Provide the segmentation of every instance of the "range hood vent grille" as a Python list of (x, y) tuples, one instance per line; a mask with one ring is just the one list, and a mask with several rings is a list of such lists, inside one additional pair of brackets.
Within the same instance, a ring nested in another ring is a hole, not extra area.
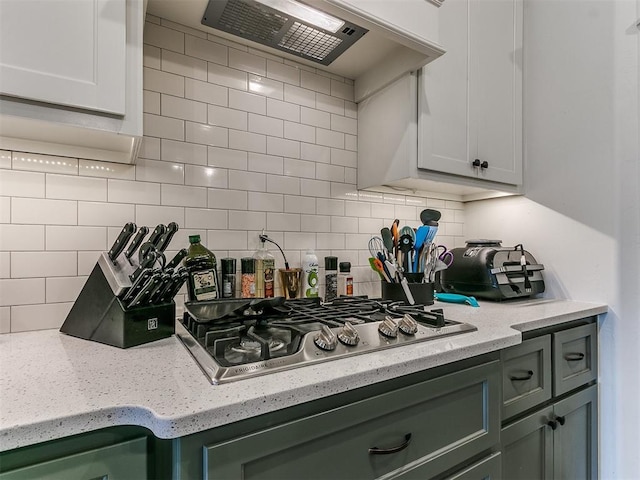
[(336, 33), (324, 30), (292, 16), (251, 0), (210, 0), (203, 16), (202, 24), (306, 59), (324, 65), (328, 65), (364, 35), (368, 30), (348, 22)]

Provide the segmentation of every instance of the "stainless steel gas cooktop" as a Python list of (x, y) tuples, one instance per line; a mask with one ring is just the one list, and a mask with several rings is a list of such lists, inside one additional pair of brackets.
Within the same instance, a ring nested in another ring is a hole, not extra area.
[(445, 319), (442, 309), (419, 305), (408, 306), (400, 302), (362, 297), (341, 297), (330, 303), (321, 303), (319, 299), (299, 299), (286, 301), (282, 298), (245, 300), (221, 300), (187, 305), (183, 318), (176, 326), (176, 334), (194, 358), (213, 385), (360, 354), (417, 343), (478, 330), (474, 326)]

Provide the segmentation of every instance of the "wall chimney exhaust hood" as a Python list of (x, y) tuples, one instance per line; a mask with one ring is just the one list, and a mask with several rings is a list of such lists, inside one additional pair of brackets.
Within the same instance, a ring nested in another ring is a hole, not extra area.
[(354, 80), (355, 101), (359, 102), (392, 82), (407, 72), (418, 69), (446, 52), (436, 42), (438, 35), (438, 0), (191, 0), (148, 0), (147, 13), (238, 43)]

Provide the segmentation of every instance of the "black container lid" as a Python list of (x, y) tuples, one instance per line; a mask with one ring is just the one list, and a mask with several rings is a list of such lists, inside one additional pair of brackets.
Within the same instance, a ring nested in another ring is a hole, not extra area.
[(244, 257), (242, 258), (241, 259), (241, 269), (242, 273), (248, 274), (252, 274), (255, 273), (255, 261), (253, 257)]
[(339, 267), (339, 271), (343, 273), (349, 273), (351, 268), (351, 263), (349, 262), (340, 262)]
[(337, 270), (338, 268), (338, 257), (334, 256), (327, 256), (324, 258), (325, 262), (325, 269), (328, 270)]
[(236, 259), (234, 258), (224, 258), (222, 259), (221, 260), (221, 270), (223, 274), (231, 274), (235, 273), (236, 269)]

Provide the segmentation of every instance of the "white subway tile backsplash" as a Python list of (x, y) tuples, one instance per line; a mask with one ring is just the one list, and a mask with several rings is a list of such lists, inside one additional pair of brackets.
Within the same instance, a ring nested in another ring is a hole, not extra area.
[(185, 77), (193, 78), (198, 80), (207, 81), (207, 61), (166, 50), (162, 50), (161, 61), (161, 68), (163, 71), (179, 75)]
[(92, 271), (103, 251), (77, 251), (78, 261), (78, 275), (89, 275)]
[(301, 143), (301, 150), (300, 159), (306, 160), (318, 163), (331, 163), (331, 151), (329, 147), (324, 146), (306, 143)]
[(248, 192), (248, 209), (252, 211), (279, 212), (284, 212), (284, 199), (282, 194), (276, 194), (257, 192)]
[(264, 135), (234, 130), (229, 130), (229, 148), (239, 150), (244, 150), (248, 152), (267, 153), (267, 137)]
[(267, 192), (274, 193), (297, 195), (301, 193), (301, 183), (300, 179), (293, 177), (289, 177), (278, 175), (267, 175)]
[(293, 177), (308, 178), (315, 179), (315, 172), (316, 166), (315, 162), (296, 159), (286, 158), (284, 160), (284, 169), (282, 173), (287, 176)]
[(18, 152), (14, 152), (12, 156), (12, 168), (15, 170), (27, 170), (32, 171), (74, 175), (78, 175), (78, 159), (74, 158), (46, 155)]
[(246, 151), (226, 149), (227, 148), (212, 147), (208, 147), (207, 153), (208, 159), (208, 165), (216, 167), (240, 170), (246, 170), (248, 162), (247, 160), (248, 154)]
[(384, 195), (383, 193), (383, 202), (385, 203), (389, 203), (398, 205), (402, 205), (406, 204), (406, 201), (405, 196), (396, 194), (385, 193)]
[(319, 198), (316, 200), (317, 208), (317, 213), (319, 214), (337, 216), (345, 216), (345, 201), (343, 200), (327, 198)]
[(10, 313), (11, 307), (0, 307), (0, 333), (9, 333), (11, 330)]
[(10, 259), (11, 253), (7, 251), (8, 252), (0, 252), (0, 279), (9, 278), (11, 277), (10, 270)]
[(288, 139), (311, 143), (315, 143), (315, 127), (301, 124), (288, 121), (284, 123), (284, 137)]
[(399, 205), (395, 205), (395, 217), (401, 219), (414, 220), (418, 219), (418, 213), (417, 207), (413, 206)]
[[(345, 217), (372, 217), (372, 205), (367, 202), (354, 201), (347, 200), (345, 203)], [(381, 217), (377, 211), (373, 211), (375, 217)]]
[(138, 227), (147, 226), (150, 232), (155, 228), (155, 226), (161, 223), (166, 225), (171, 222), (177, 222), (181, 229), (185, 223), (185, 209), (182, 207), (162, 206), (140, 205), (135, 205), (135, 222)]
[(333, 130), (353, 135), (357, 135), (357, 120), (355, 119), (346, 117), (341, 115), (331, 114), (331, 130)]
[(207, 37), (207, 33), (170, 21), (160, 17), (160, 24), (163, 26), (194, 36), (206, 39)]
[(157, 92), (155, 92), (148, 90), (143, 90), (143, 112), (157, 115), (161, 115), (161, 104), (160, 100), (161, 94)]
[(74, 176), (46, 174), (46, 198), (77, 200), (102, 201), (107, 201), (107, 179)]
[(161, 49), (158, 47), (146, 44), (143, 44), (143, 66), (159, 70), (161, 67)]
[(343, 82), (332, 79), (331, 82), (331, 96), (337, 97), (345, 100), (353, 102), (354, 98), (354, 86)]
[(446, 208), (447, 204), (447, 201), (442, 199), (432, 198), (427, 198), (427, 206), (430, 208), (441, 209)]
[(71, 276), (77, 274), (77, 253), (72, 251), (66, 252), (11, 252), (11, 274), (12, 278), (57, 277), (62, 276)]
[(121, 226), (128, 222), (134, 221), (135, 215), (135, 206), (131, 204), (108, 203), (94, 202), (81, 202), (78, 202), (78, 225), (97, 226)]
[(45, 233), (46, 237), (46, 250), (50, 251), (97, 250), (107, 251), (107, 236), (106, 227), (82, 226), (55, 226), (47, 225)]
[(142, 204), (160, 204), (160, 185), (155, 183), (136, 181), (137, 182), (121, 180), (108, 179), (108, 201), (112, 202)]
[(407, 206), (408, 205), (412, 205), (418, 207), (422, 207), (421, 209), (425, 208), (427, 203), (427, 199), (419, 197), (407, 196), (405, 201)]
[(331, 198), (343, 198), (347, 200), (354, 200), (358, 198), (358, 193), (355, 185), (343, 183), (335, 182), (331, 182), (330, 191), (331, 189)]
[(151, 45), (164, 49), (174, 51), (180, 53), (184, 53), (185, 49), (185, 35), (181, 32), (148, 22), (146, 21), (144, 31), (144, 42)]
[(357, 136), (353, 135), (345, 134), (345, 149), (350, 151), (357, 152)]
[(300, 231), (300, 223), (301, 215), (297, 214), (279, 213), (275, 213), (267, 212), (267, 225), (266, 227), (268, 231), (281, 231), (285, 232), (290, 231)]
[(284, 213), (294, 213), (307, 214), (312, 215), (316, 213), (316, 200), (314, 197), (310, 197), (294, 195), (284, 195)]
[[(309, 249), (316, 249), (316, 233), (300, 232), (284, 232), (283, 248), (290, 250), (300, 250), (303, 254)], [(321, 252), (315, 251), (320, 261), (322, 258)]]
[(185, 140), (185, 124), (184, 120), (145, 113), (144, 116), (143, 127), (144, 135), (147, 136), (165, 138), (176, 140)]
[(208, 189), (208, 207), (218, 209), (241, 210), (246, 210), (248, 203), (248, 192), (244, 190)]
[(316, 93), (316, 109), (339, 115), (344, 115), (345, 111), (344, 100), (327, 95)]
[(327, 216), (315, 215), (302, 215), (301, 218), (300, 227), (301, 231), (306, 232), (331, 232), (331, 217)]
[(209, 104), (224, 106), (228, 106), (228, 88), (202, 81), (189, 78), (185, 78), (184, 94), (185, 98), (191, 99)]
[(239, 130), (247, 130), (248, 124), (248, 113), (244, 111), (219, 106), (209, 105), (208, 108), (208, 123), (211, 125)]
[(33, 279), (6, 279), (0, 280), (0, 306), (34, 304), (43, 303), (45, 300), (45, 278), (35, 278)]
[(0, 169), (11, 169), (12, 167), (12, 152), (10, 151), (4, 150), (0, 150)]
[(385, 225), (381, 218), (354, 218), (354, 220), (357, 220), (358, 228), (358, 233), (365, 233), (373, 235), (379, 235), (381, 230)]
[(248, 90), (253, 93), (283, 101), (284, 97), (284, 85), (282, 82), (270, 79), (259, 75), (249, 74), (248, 79)]
[(276, 61), (271, 59), (267, 59), (267, 68), (266, 77), (289, 84), (298, 85), (300, 84), (300, 69), (296, 66), (286, 65), (280, 61)]
[(184, 165), (180, 163), (176, 163), (164, 161), (159, 161), (143, 159), (138, 159), (136, 167), (136, 180), (148, 182), (156, 182), (178, 184), (184, 184)]
[(229, 67), (262, 76), (266, 76), (266, 60), (264, 57), (232, 48), (229, 49), (228, 64)]
[(206, 123), (207, 119), (207, 104), (169, 95), (163, 94), (161, 97), (161, 112), (164, 117), (176, 118), (195, 122)]
[(284, 87), (284, 101), (291, 103), (296, 104), (310, 108), (316, 108), (316, 95), (314, 91), (292, 85), (286, 84)]
[(229, 146), (229, 134), (228, 129), (220, 127), (190, 122), (186, 122), (185, 135), (185, 140), (189, 142), (220, 147), (225, 147)]
[(221, 188), (228, 188), (228, 173), (226, 169), (210, 167), (186, 165), (185, 168), (185, 185)]
[(283, 124), (283, 120), (271, 118), (266, 116), (250, 113), (249, 116), (248, 129), (250, 132), (272, 136), (282, 137), (284, 131)]
[(375, 212), (377, 218), (382, 218), (395, 219), (395, 206), (391, 204), (376, 203), (372, 203), (371, 206), (372, 212)]
[(316, 142), (321, 145), (342, 149), (344, 148), (344, 134), (340, 132), (337, 132), (320, 128), (316, 128)]
[(0, 223), (11, 223), (11, 197), (0, 197)]
[(296, 121), (300, 121), (300, 106), (271, 98), (267, 98), (267, 115), (271, 117), (278, 118), (285, 120)]
[(313, 126), (322, 128), (329, 129), (331, 125), (331, 114), (311, 108), (305, 107), (301, 107), (301, 123)]
[(178, 96), (184, 96), (185, 88), (185, 81), (184, 77), (170, 73), (150, 68), (144, 68), (143, 81), (143, 88), (146, 90)]
[(316, 179), (322, 180), (326, 180), (334, 182), (344, 182), (345, 180), (344, 167), (334, 165), (324, 164), (319, 163), (316, 167)]
[(209, 248), (215, 251), (242, 250), (247, 250), (248, 247), (247, 234), (246, 230), (222, 230), (209, 230), (207, 234), (207, 244)]
[(223, 65), (227, 65), (228, 61), (228, 48), (219, 43), (214, 42), (204, 39), (189, 35), (185, 36), (185, 54), (194, 57), (216, 64)]
[(335, 216), (331, 218), (331, 231), (335, 233), (359, 233), (359, 226), (357, 218), (349, 217), (339, 217)]
[[(160, 159), (160, 150), (161, 140), (160, 138), (150, 137), (147, 136), (142, 139), (141, 145), (138, 156), (142, 158), (155, 159)], [(134, 170), (130, 178), (128, 179), (135, 179), (135, 166), (131, 166)], [(123, 178), (116, 175), (112, 178)]]
[(207, 165), (207, 147), (204, 145), (177, 141), (166, 139), (162, 139), (161, 144), (161, 159), (170, 162), (176, 162), (199, 165)]
[(315, 73), (309, 72), (301, 69), (300, 76), (300, 83), (301, 87), (312, 90), (328, 95), (330, 94), (330, 89), (331, 87), (329, 78), (321, 76)]
[(302, 194), (315, 197), (331, 197), (331, 186), (330, 182), (318, 180), (308, 179), (300, 179), (300, 189)]
[(229, 230), (261, 230), (267, 228), (266, 221), (266, 212), (261, 212), (241, 211), (229, 211)]
[(77, 201), (22, 198), (13, 198), (11, 206), (11, 217), (13, 223), (22, 224), (42, 224), (77, 225), (78, 216)]
[(5, 196), (20, 196), (41, 198), (45, 196), (45, 175), (41, 173), (10, 170), (0, 170), (0, 195)]
[(30, 331), (35, 330), (60, 328), (72, 307), (74, 302), (67, 303), (56, 303), (33, 305), (11, 306), (11, 328), (12, 332)]
[(357, 119), (358, 114), (356, 113), (358, 112), (356, 103), (349, 101), (345, 101), (345, 116), (350, 118)]
[(207, 207), (207, 192), (206, 188), (188, 186), (161, 184), (161, 201), (162, 205), (167, 205), (191, 207)]
[(264, 192), (266, 189), (266, 176), (264, 173), (260, 173), (245, 171), (241, 171), (229, 170), (229, 188), (239, 190), (244, 190), (249, 192), (254, 191), (259, 191)]
[(266, 113), (266, 97), (259, 95), (238, 90), (230, 89), (229, 92), (229, 107), (232, 108), (258, 114), (265, 115)]
[(445, 230), (443, 233), (444, 235), (462, 237), (460, 236), (464, 236), (464, 226), (463, 224), (453, 223), (447, 223), (449, 224), (444, 224)]
[(341, 250), (345, 249), (345, 233), (317, 233), (317, 249)]
[(42, 225), (22, 225), (0, 224), (0, 251), (37, 251), (44, 250), (45, 244), (45, 227)]
[(226, 229), (228, 226), (228, 212), (225, 210), (218, 210), (203, 208), (185, 208), (185, 228), (203, 228), (208, 230), (211, 229)]
[(208, 82), (221, 86), (241, 90), (247, 90), (247, 83), (248, 73), (213, 63), (208, 63)]
[(271, 155), (275, 155), (292, 158), (300, 158), (300, 142), (296, 141), (273, 137), (267, 137), (267, 153)]
[(270, 173), (278, 174), (282, 175), (284, 173), (283, 164), (283, 158), (278, 156), (265, 155), (261, 154), (251, 153), (248, 156), (248, 170), (255, 172)]

